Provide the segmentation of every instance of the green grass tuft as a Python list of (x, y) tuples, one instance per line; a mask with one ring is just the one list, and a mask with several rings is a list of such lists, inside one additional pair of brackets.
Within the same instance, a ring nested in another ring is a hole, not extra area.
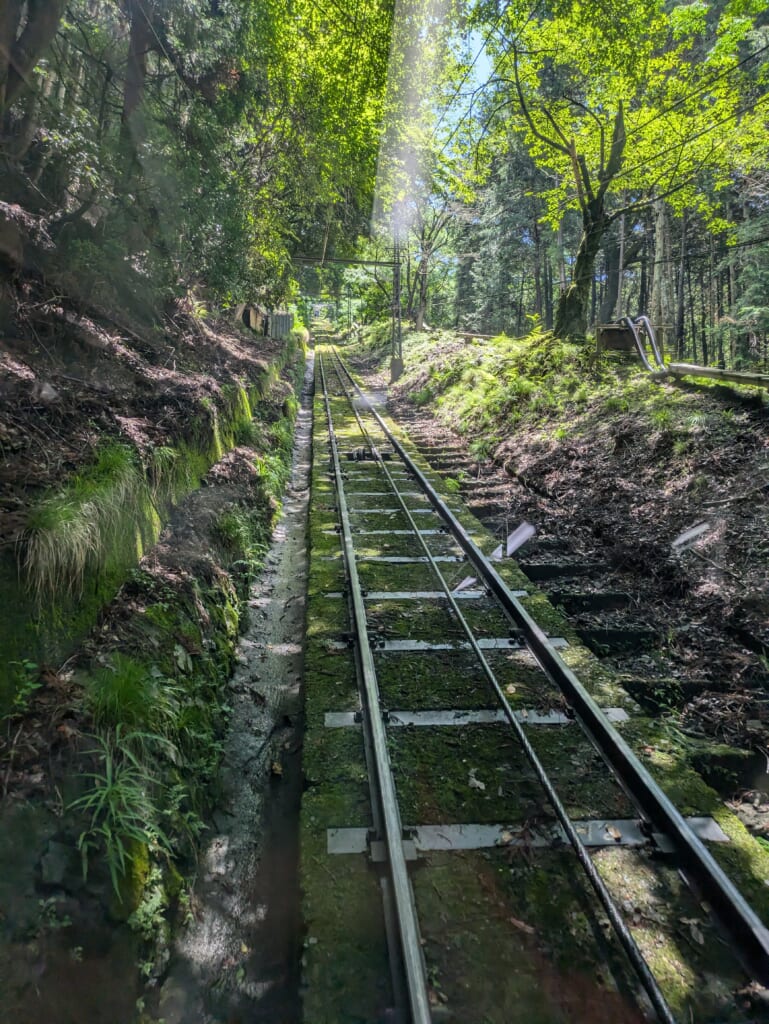
[(79, 836), (78, 845), (83, 861), (83, 873), (87, 875), (89, 855), (102, 847), (115, 894), (120, 895), (122, 882), (138, 851), (150, 847), (170, 850), (169, 842), (157, 821), (156, 807), (151, 795), (153, 781), (145, 766), (133, 751), (136, 735), (119, 728), (113, 733), (95, 736), (96, 747), (89, 753), (96, 758), (97, 768), (84, 776), (90, 784), (86, 792), (70, 804), (68, 810), (87, 815), (87, 824)]
[(100, 450), (93, 465), (75, 476), (57, 493), (44, 498), (30, 512), (24, 537), (24, 568), (29, 588), (40, 602), (61, 591), (76, 596), (81, 593), (84, 579), (89, 568), (97, 570), (105, 564), (110, 550), (116, 547), (124, 551), (136, 548), (145, 534), (152, 532), (153, 509), (149, 490), (134, 451), (121, 443), (110, 443)]
[(99, 729), (123, 727), (132, 730), (147, 730), (169, 738), (175, 737), (179, 705), (177, 690), (159, 672), (153, 673), (148, 666), (120, 653), (114, 653), (109, 664), (100, 668), (84, 680), (84, 689), (86, 706)]

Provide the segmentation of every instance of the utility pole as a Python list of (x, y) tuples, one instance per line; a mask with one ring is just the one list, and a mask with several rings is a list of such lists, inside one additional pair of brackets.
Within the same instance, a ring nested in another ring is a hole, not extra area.
[(617, 299), (614, 315), (618, 321), (623, 314), (623, 287), (625, 252), (625, 214), (623, 213), (620, 218), (619, 225), (619, 241), (618, 274)]
[(392, 336), (390, 369), (391, 377), (391, 384), (397, 381), (403, 372), (402, 341), (401, 306), (400, 248), (397, 226), (394, 232), (393, 259), (393, 288), (392, 311)]

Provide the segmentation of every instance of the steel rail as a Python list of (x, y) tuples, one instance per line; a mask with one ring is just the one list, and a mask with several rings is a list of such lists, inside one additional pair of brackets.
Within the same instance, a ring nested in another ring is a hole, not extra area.
[[(650, 822), (671, 841), (683, 868), (728, 932), (743, 964), (762, 984), (769, 985), (769, 930), (716, 860), (623, 738), (611, 724), (575, 674), (564, 662), (538, 625), (512, 593), (489, 560), (478, 547), (386, 424), (375, 408), (367, 403), (382, 432), (422, 488), (485, 584), (496, 597), (513, 624), (521, 631), (533, 655), (547, 676), (564, 694), (592, 741)], [(345, 374), (365, 402), (365, 396), (347, 368), (342, 364)]]
[(431, 1024), (432, 1017), (429, 1004), (428, 985), (414, 897), (403, 848), (403, 830), (387, 744), (386, 730), (380, 704), (379, 689), (368, 636), (365, 608), (357, 568), (339, 455), (322, 359), (319, 354), (319, 367), (323, 391), (342, 532), (343, 549), (354, 613), (353, 617), (364, 690), (363, 709), (367, 717), (374, 755), (384, 828), (384, 839), (388, 857), (394, 903), (396, 908), (404, 969), (413, 1024)]
[[(676, 1019), (662, 992), (656, 979), (620, 913), (613, 898), (592, 859), (574, 824), (508, 700), (493, 670), (478, 644), (476, 638), (418, 527), (385, 462), (381, 457), (352, 400), (350, 400), (359, 428), (369, 442), (371, 450), (412, 528), (447, 599), (451, 609), (464, 632), (477, 660), (502, 707), (509, 724), (557, 817), (625, 952), (660, 1021), (664, 1024), (676, 1024)], [(350, 398), (339, 375), (340, 382), (346, 395)]]

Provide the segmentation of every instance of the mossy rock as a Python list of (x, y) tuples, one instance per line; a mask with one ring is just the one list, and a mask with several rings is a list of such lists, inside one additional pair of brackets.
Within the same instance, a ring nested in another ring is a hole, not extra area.
[(118, 878), (118, 892), (113, 891), (109, 906), (109, 915), (116, 922), (126, 922), (139, 906), (150, 875), (151, 864), (148, 846), (132, 838), (126, 842), (127, 858), (127, 867), (123, 875)]

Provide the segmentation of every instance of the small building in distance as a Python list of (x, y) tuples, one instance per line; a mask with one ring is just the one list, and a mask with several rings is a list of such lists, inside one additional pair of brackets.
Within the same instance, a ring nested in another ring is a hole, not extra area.
[(278, 340), (286, 339), (292, 331), (294, 322), (294, 314), (285, 310), (269, 310), (258, 304), (240, 304), (236, 309), (236, 318), (258, 335)]

